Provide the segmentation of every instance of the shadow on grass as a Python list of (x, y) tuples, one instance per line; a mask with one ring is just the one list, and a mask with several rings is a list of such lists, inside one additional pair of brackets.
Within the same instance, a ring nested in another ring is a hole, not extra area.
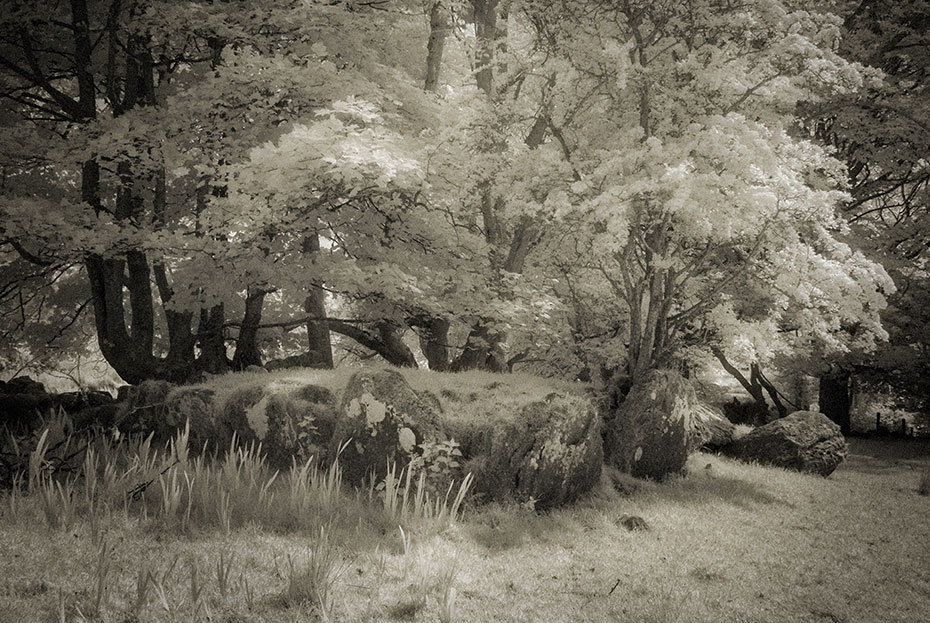
[(620, 479), (604, 478), (600, 486), (614, 489), (605, 499), (602, 493), (592, 492), (599, 501), (590, 506), (583, 500), (576, 506), (569, 506), (561, 511), (538, 515), (516, 504), (505, 505), (493, 504), (483, 508), (463, 525), (468, 538), (485, 549), (497, 552), (516, 548), (532, 543), (563, 542), (566, 531), (596, 529), (604, 520), (605, 513), (609, 516), (630, 510), (628, 502), (636, 506), (639, 498), (651, 506), (658, 498), (662, 503), (696, 510), (728, 504), (742, 509), (757, 510), (759, 506), (777, 505), (788, 508), (795, 508), (795, 504), (774, 494), (761, 484), (721, 474), (702, 473), (661, 483), (638, 480), (623, 474)]
[(564, 523), (553, 518), (559, 513), (538, 515), (515, 504), (491, 504), (472, 517), (465, 525), (465, 530), (469, 538), (485, 549), (495, 552), (512, 549), (530, 542), (544, 542), (557, 533), (564, 530)]
[(784, 499), (774, 495), (758, 484), (741, 479), (719, 475), (698, 475), (684, 479), (664, 492), (664, 497), (671, 502), (696, 506), (717, 505), (721, 502), (745, 509), (749, 509), (757, 505), (768, 505), (777, 504), (791, 508), (795, 505)]
[(924, 439), (880, 439), (848, 438), (849, 454), (844, 462), (840, 467), (841, 470), (873, 475), (881, 475), (904, 470), (924, 469), (930, 466), (930, 440)]
[(850, 456), (863, 456), (884, 461), (907, 460), (925, 460), (930, 461), (930, 439), (901, 439), (897, 438), (877, 439), (851, 437), (847, 438)]

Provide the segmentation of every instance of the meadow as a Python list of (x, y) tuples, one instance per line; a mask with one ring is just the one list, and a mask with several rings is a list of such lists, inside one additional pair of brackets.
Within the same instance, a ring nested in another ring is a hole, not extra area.
[(345, 491), (337, 467), (323, 471), (308, 464), (274, 475), (252, 449), (241, 448), (215, 464), (193, 455), (181, 434), (167, 449), (155, 449), (141, 440), (98, 440), (73, 476), (53, 479), (46, 474), (48, 448), (39, 448), (17, 489), (0, 494), (0, 622), (159, 622), (448, 621), (813, 622), (916, 622), (930, 619), (930, 497), (921, 493), (930, 475), (930, 443), (852, 439), (850, 457), (829, 479), (733, 461), (701, 452), (690, 458), (687, 475), (662, 483), (642, 482), (606, 469), (596, 490), (575, 505), (540, 515), (527, 505), (475, 505), (457, 496), (469, 483), (457, 483), (447, 495), (400, 473), (361, 490)]

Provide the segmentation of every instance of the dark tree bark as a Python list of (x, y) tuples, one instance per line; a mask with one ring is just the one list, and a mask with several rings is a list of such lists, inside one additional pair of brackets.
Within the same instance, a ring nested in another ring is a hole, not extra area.
[(350, 338), (367, 348), (375, 352), (391, 364), (400, 367), (418, 367), (415, 356), (402, 340), (402, 334), (399, 327), (392, 323), (385, 321), (377, 323), (373, 331), (364, 329), (357, 325), (329, 318), (328, 323), (330, 330)]
[(242, 323), (239, 330), (232, 366), (236, 370), (243, 370), (251, 365), (262, 366), (261, 355), (257, 345), (257, 337), (262, 315), (264, 299), (267, 293), (264, 289), (250, 288), (247, 293), (245, 304), (245, 310)]
[(844, 434), (848, 434), (851, 430), (851, 408), (852, 402), (851, 379), (850, 373), (842, 370), (832, 370), (826, 374), (822, 375), (819, 380), (819, 401), (820, 411), (839, 426)]
[(425, 90), (433, 92), (437, 91), (446, 37), (449, 31), (448, 10), (439, 0), (432, 4), (429, 15), (430, 23), (430, 32), (427, 47), (426, 76), (424, 86)]
[(472, 369), (479, 369), (494, 372), (505, 372), (507, 368), (506, 358), (503, 352), (502, 343), (505, 336), (499, 332), (495, 331), (486, 324), (480, 323), (471, 330), (462, 352), (452, 363), (450, 367), (452, 371), (460, 371)]
[(753, 399), (761, 419), (758, 423), (765, 423), (769, 418), (769, 407), (766, 398), (766, 393), (770, 396), (777, 412), (777, 417), (783, 417), (787, 415), (787, 410), (782, 401), (780, 392), (765, 376), (756, 362), (750, 365), (750, 376), (748, 380), (743, 373), (730, 362), (726, 358), (720, 349), (714, 348), (713, 353), (726, 371), (738, 381)]
[[(97, 120), (100, 103), (105, 102), (110, 114), (117, 117), (135, 108), (156, 105), (156, 73), (172, 63), (160, 58), (157, 68), (144, 35), (125, 29), (122, 19), (132, 3), (112, 0), (104, 13), (90, 11), (88, 0), (68, 0), (63, 14), (37, 22), (26, 20), (4, 27), (17, 29), (17, 38), (4, 40), (4, 53), (0, 57), (4, 83), (12, 77), (15, 87), (41, 96), (25, 102), (63, 125), (88, 124)], [(188, 381), (200, 371), (223, 372), (228, 369), (223, 328), (223, 305), (201, 311), (196, 335), (192, 329), (196, 312), (171, 309), (173, 294), (168, 268), (138, 246), (107, 249), (106, 253), (87, 253), (82, 260), (88, 279), (98, 343), (105, 358), (123, 379), (133, 384), (149, 378)], [(127, 153), (107, 153), (86, 158), (81, 164), (80, 192), (87, 209), (130, 228), (163, 227), (166, 223), (166, 184), (163, 170), (152, 170)], [(167, 328), (167, 355), (156, 355), (156, 334), (162, 326)], [(247, 302), (246, 330), (261, 307), (254, 295)], [(239, 360), (255, 359), (254, 340), (247, 335)], [(218, 39), (210, 40), (214, 65), (219, 61), (224, 42)], [(116, 180), (101, 177), (102, 162), (115, 168)], [(12, 244), (29, 261), (28, 249), (14, 240)], [(60, 30), (48, 37), (50, 25)], [(36, 263), (46, 262), (44, 257), (34, 256)], [(93, 23), (102, 14), (102, 23)]]
[(200, 348), (200, 355), (197, 361), (197, 370), (214, 374), (220, 374), (228, 371), (229, 363), (226, 353), (224, 330), (225, 311), (222, 303), (207, 309), (201, 309), (198, 331), (198, 344)]
[(476, 33), (478, 44), (476, 79), (478, 87), (491, 99), (495, 99), (494, 68), (495, 48), (499, 33), (497, 26), (499, 0), (472, 0)]
[[(481, 196), (481, 207), (484, 235), (489, 247), (491, 273), (499, 280), (503, 272), (522, 273), (529, 254), (539, 241), (541, 233), (538, 224), (530, 217), (521, 218), (508, 239), (505, 225), (501, 222), (500, 215), (504, 207), (500, 198), (494, 197), (488, 188)], [(494, 83), (495, 63), (495, 51), (504, 44), (506, 37), (506, 8), (501, 10), (501, 21), (505, 26), (498, 28), (498, 0), (473, 0), (474, 16), (479, 47), (479, 68), (476, 74), (478, 86), (492, 102), (497, 95)], [(479, 319), (471, 329), (462, 352), (450, 364), (451, 370), (481, 369), (496, 372), (504, 372), (509, 369), (503, 347), (507, 334), (494, 329), (489, 320)], [(524, 141), (530, 150), (538, 148), (543, 142), (551, 122), (548, 112), (544, 107), (535, 120)]]
[[(309, 320), (306, 325), (308, 340), (308, 354), (310, 359), (315, 362), (314, 367), (330, 369), (334, 368), (334, 363), (331, 342), (330, 328), (326, 320), (327, 314), (325, 303), (325, 292), (322, 288), (320, 283), (314, 283), (308, 290), (304, 303), (304, 310), (308, 316), (317, 320)], [(320, 254), (319, 235), (315, 232), (304, 238), (302, 251), (314, 257)]]
[(420, 327), (419, 341), (421, 349), (428, 362), (429, 369), (436, 371), (446, 371), (450, 369), (450, 360), (448, 340), (450, 327), (450, 323), (446, 318), (431, 317), (411, 322), (411, 326)]

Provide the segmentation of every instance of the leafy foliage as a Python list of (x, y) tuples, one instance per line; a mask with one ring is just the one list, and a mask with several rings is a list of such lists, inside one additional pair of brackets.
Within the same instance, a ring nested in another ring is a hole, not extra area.
[[(127, 4), (77, 0), (68, 8), (52, 3), (22, 5), (0, 18), (0, 118), (2, 182), (0, 325), (13, 345), (8, 360), (84, 347), (93, 334), (105, 358), (128, 382), (154, 377), (182, 380), (308, 349), (315, 365), (331, 365), (331, 331), (341, 334), (336, 344), (412, 367), (424, 359), (436, 369), (527, 367), (568, 378), (617, 372), (636, 379), (654, 365), (692, 365), (714, 351), (740, 364), (766, 365), (781, 356), (812, 360), (869, 350), (887, 336), (878, 317), (894, 287), (886, 271), (863, 250), (836, 207), (856, 200), (861, 185), (846, 186), (847, 170), (797, 113), (846, 101), (832, 128), (859, 113), (859, 94), (884, 92), (886, 84), (867, 58), (842, 42), (843, 31), (859, 32), (819, 5), (785, 1), (662, 3), (579, 0), (429, 4), (409, 0), (187, 4), (154, 0)], [(879, 136), (862, 135), (847, 154), (872, 161), (889, 156)], [(895, 93), (905, 93), (914, 79), (901, 74)]]

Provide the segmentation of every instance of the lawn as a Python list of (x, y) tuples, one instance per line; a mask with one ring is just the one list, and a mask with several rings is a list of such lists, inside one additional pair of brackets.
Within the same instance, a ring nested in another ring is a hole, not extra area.
[[(930, 468), (930, 444), (853, 439), (849, 459), (828, 479), (738, 463), (712, 455), (696, 454), (689, 460), (689, 476), (656, 485), (606, 471), (598, 490), (576, 505), (540, 516), (524, 506), (465, 507), (458, 521), (390, 512), (372, 490), (311, 507), (317, 520), (305, 522), (253, 513), (249, 522), (221, 522), (196, 506), (183, 527), (184, 503), (168, 519), (155, 485), (144, 509), (137, 502), (96, 512), (94, 522), (79, 501), (58, 527), (50, 528), (39, 494), (0, 497), (0, 618), (3, 622), (112, 621), (218, 621), (222, 622), (359, 621), (576, 621), (917, 622), (930, 620), (930, 499), (917, 493), (922, 473)], [(326, 494), (321, 473), (303, 496)], [(273, 485), (282, 503), (288, 492), (285, 475)], [(631, 515), (644, 519), (645, 529), (627, 529)]]

